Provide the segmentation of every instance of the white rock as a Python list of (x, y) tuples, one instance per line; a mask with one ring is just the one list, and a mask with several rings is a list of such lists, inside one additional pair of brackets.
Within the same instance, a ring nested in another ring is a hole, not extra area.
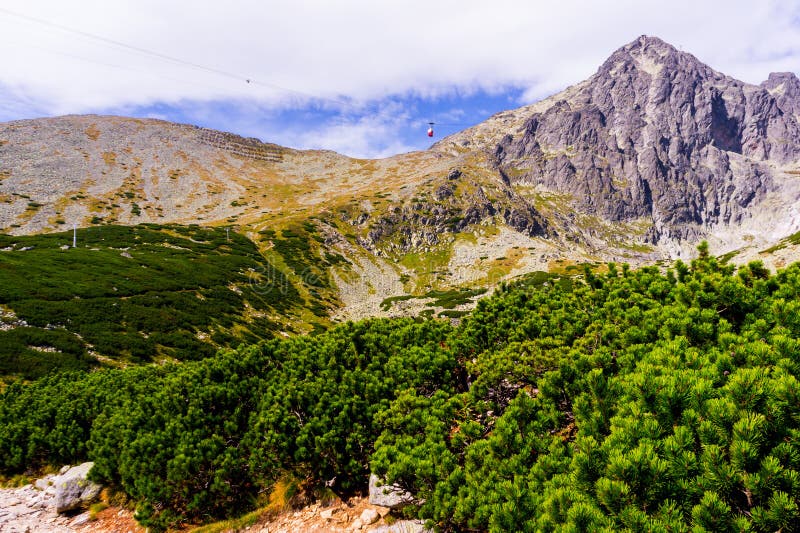
[(76, 517), (72, 520), (71, 525), (76, 526), (84, 524), (88, 522), (90, 518), (90, 517), (89, 513), (82, 513)]
[(362, 523), (361, 519), (356, 519), (352, 524), (350, 528), (350, 529), (354, 531), (358, 531), (362, 529), (364, 524)]
[(432, 533), (432, 530), (426, 529), (423, 522), (418, 520), (400, 520), (391, 525), (386, 525), (380, 526), (371, 530), (371, 533)]
[(98, 496), (102, 487), (86, 478), (94, 463), (87, 462), (75, 467), (71, 468), (54, 479), (54, 485), (56, 489), (55, 500), (55, 507), (57, 512), (61, 513), (75, 509), (82, 505), (90, 502)]
[(409, 493), (394, 485), (384, 485), (382, 481), (377, 475), (371, 473), (369, 481), (369, 503), (373, 505), (395, 509), (403, 507), (414, 501), (413, 496)]
[(332, 518), (334, 511), (334, 509), (325, 509), (320, 512), (320, 517), (327, 520)]
[(379, 519), (379, 513), (374, 509), (367, 508), (363, 511), (360, 516), (361, 522), (366, 525), (369, 525), (375, 522)]

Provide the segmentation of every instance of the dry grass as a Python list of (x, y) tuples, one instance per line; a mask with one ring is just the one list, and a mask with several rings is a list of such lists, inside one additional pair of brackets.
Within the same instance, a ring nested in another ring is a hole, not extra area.
[(101, 132), (100, 131), (96, 124), (92, 124), (83, 131), (90, 140), (95, 141), (99, 138)]

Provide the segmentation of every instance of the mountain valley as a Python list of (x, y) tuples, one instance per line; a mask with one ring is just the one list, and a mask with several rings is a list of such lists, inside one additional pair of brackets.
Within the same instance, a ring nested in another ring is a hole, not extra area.
[[(657, 38), (643, 36), (614, 52), (592, 77), (540, 102), (496, 115), (484, 122), (437, 142), (428, 150), (377, 160), (352, 159), (329, 151), (301, 151), (197, 127), (126, 117), (72, 116), (0, 124), (0, 231), (21, 235), (113, 224), (191, 224), (229, 228), (251, 239), (268, 258), (275, 258), (273, 236), (312, 224), (319, 239), (307, 241), (318, 256), (332, 254), (344, 258), (330, 267), (337, 303), (328, 307), (334, 319), (379, 316), (398, 309), (381, 305), (387, 298), (457, 288), (491, 288), (501, 281), (534, 271), (557, 272), (571, 265), (617, 261), (635, 265), (690, 257), (700, 240), (708, 240), (714, 253), (742, 261), (759, 258), (776, 267), (794, 259), (793, 246), (784, 247), (781, 259), (762, 252), (800, 230), (800, 127), (798, 121), (800, 82), (794, 74), (775, 73), (759, 87), (729, 78)], [(286, 275), (303, 278), (305, 266), (295, 271), (278, 261)], [(403, 312), (419, 312), (425, 307), (409, 304)]]
[[(139, 526), (155, 531), (270, 529), (492, 531), (798, 531), (800, 512), (800, 85), (795, 73), (773, 73), (760, 86), (737, 81), (656, 37), (642, 36), (615, 51), (591, 77), (539, 102), (503, 112), (419, 151), (370, 161), (323, 150), (299, 150), (199, 127), (152, 119), (83, 115), (0, 123), (0, 480), (9, 511), (0, 510), (0, 530), (27, 530), (41, 515), (54, 528)], [(73, 516), (60, 514), (68, 477), (81, 487)]]

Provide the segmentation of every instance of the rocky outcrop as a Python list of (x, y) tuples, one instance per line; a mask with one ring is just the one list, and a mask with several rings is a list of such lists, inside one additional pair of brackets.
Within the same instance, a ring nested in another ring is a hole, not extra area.
[(781, 165), (800, 160), (800, 127), (794, 113), (799, 105), (797, 78), (792, 75), (774, 75), (761, 87), (749, 85), (718, 73), (689, 54), (680, 51), (654, 37), (642, 37), (615, 52), (592, 77), (563, 98), (556, 95), (551, 106), (530, 116), (519, 135), (507, 135), (495, 147), (497, 162), (516, 183), (525, 183), (570, 195), (573, 205), (583, 212), (598, 214), (611, 222), (652, 218), (649, 240), (700, 238), (696, 233), (719, 224), (734, 225), (747, 215), (748, 209), (777, 187), (768, 165)]
[(766, 81), (762, 82), (761, 87), (765, 89), (775, 98), (777, 106), (783, 113), (793, 115), (796, 117), (800, 115), (800, 81), (794, 73), (788, 72), (781, 72), (779, 73), (771, 73)]
[(435, 246), (441, 242), (442, 236), (462, 232), (471, 227), (482, 224), (494, 224), (498, 219), (528, 237), (547, 236), (551, 231), (545, 218), (498, 176), (493, 179), (466, 177), (459, 171), (452, 171), (445, 176), (439, 176), (440, 181), (430, 184), (430, 193), (420, 191), (418, 196), (401, 205), (395, 205), (387, 211), (372, 214), (362, 213), (352, 216), (350, 221), (353, 225), (368, 227), (366, 237), (360, 241), (361, 246), (374, 251), (388, 250), (403, 253), (426, 246)]
[(380, 526), (371, 530), (371, 533), (432, 533), (433, 530), (426, 528), (423, 521), (417, 520), (398, 520), (392, 524)]
[(69, 532), (83, 529), (89, 520), (89, 512), (79, 514), (69, 513), (83, 507), (92, 501), (99, 495), (101, 487), (85, 478), (94, 463), (85, 463), (74, 467), (64, 466), (59, 473), (45, 476), (28, 485), (13, 489), (0, 489), (0, 532)]
[(68, 469), (52, 480), (55, 491), (54, 505), (57, 513), (62, 513), (67, 512), (81, 507), (93, 501), (99, 494), (102, 487), (88, 479), (88, 473), (94, 465), (92, 462), (88, 462)]
[(370, 504), (391, 509), (399, 509), (416, 501), (410, 493), (395, 485), (384, 484), (382, 480), (375, 474), (371, 474), (369, 480), (369, 502)]

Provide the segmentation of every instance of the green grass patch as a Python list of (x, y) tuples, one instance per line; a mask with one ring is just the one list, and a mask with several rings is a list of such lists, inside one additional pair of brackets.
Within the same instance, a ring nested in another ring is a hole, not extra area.
[(800, 245), (800, 231), (787, 237), (783, 239), (777, 244), (760, 252), (762, 254), (770, 254), (778, 251), (785, 248), (789, 245), (794, 245), (792, 246)]
[(741, 252), (738, 250), (733, 250), (719, 257), (719, 261), (723, 263), (727, 263)]
[(442, 290), (433, 290), (421, 295), (400, 295), (388, 297), (382, 301), (380, 306), (382, 310), (388, 311), (395, 302), (406, 301), (413, 299), (435, 299), (429, 305), (446, 309), (453, 309), (458, 306), (472, 303), (475, 298), (487, 292), (487, 288), (467, 289)]
[(412, 299), (418, 298), (417, 296), (411, 295), (399, 295), (397, 296), (392, 296), (386, 298), (381, 302), (380, 307), (383, 311), (388, 311), (392, 306), (396, 302), (402, 301), (406, 301)]
[(461, 318), (470, 314), (470, 311), (462, 310), (454, 310), (448, 309), (441, 311), (438, 315), (439, 317), (450, 318)]

